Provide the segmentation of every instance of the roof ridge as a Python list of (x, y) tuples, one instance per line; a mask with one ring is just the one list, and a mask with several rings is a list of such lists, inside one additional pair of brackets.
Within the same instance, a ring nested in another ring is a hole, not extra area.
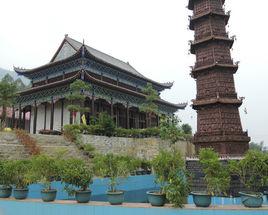
[[(91, 48), (89, 49), (94, 49), (96, 51), (106, 55), (116, 60), (121, 61), (121, 62), (126, 64), (130, 66), (136, 71), (138, 72), (133, 66), (132, 67), (128, 61), (126, 62), (122, 60), (121, 60), (118, 58), (114, 57), (111, 55), (97, 49), (90, 46), (85, 43), (84, 45), (87, 47)], [(68, 36), (67, 37), (67, 38), (72, 40), (81, 44), (81, 46), (84, 44), (79, 41)]]

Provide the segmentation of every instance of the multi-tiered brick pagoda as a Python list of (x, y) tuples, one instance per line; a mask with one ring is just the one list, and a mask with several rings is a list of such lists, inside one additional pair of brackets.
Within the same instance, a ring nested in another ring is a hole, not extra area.
[(206, 147), (212, 147), (222, 155), (243, 155), (247, 150), (250, 139), (247, 134), (247, 132), (243, 132), (238, 108), (242, 105), (242, 99), (238, 98), (236, 93), (233, 75), (238, 70), (238, 63), (234, 63), (231, 57), (230, 51), (234, 42), (234, 37), (230, 37), (226, 31), (226, 25), (231, 14), (225, 12), (223, 8), (224, 0), (189, 0), (188, 8), (193, 11), (193, 15), (190, 19), (190, 29), (195, 31), (194, 41), (191, 41), (191, 53), (196, 55), (196, 63), (191, 72), (192, 77), (196, 80), (197, 88), (197, 95), (195, 100), (193, 100), (193, 107), (197, 112), (197, 131), (194, 137), (194, 141), (197, 151), (201, 148)]

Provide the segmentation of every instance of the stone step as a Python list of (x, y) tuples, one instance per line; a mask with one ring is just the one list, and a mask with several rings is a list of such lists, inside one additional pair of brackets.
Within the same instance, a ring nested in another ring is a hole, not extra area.
[(75, 143), (70, 142), (65, 140), (63, 136), (53, 135), (44, 135), (36, 134), (30, 136), (35, 139), (37, 141), (37, 145), (40, 147), (41, 151), (41, 152), (51, 155), (56, 155), (65, 151), (64, 156), (69, 157), (81, 158), (85, 158), (85, 157), (81, 151), (79, 150), (75, 144)]
[(63, 136), (51, 135), (43, 135), (37, 134), (35, 135), (31, 135), (32, 139), (33, 138), (37, 141), (38, 145), (43, 145), (47, 146), (51, 145), (56, 146), (71, 146), (75, 143), (72, 143), (68, 141), (65, 140)]
[(29, 156), (28, 152), (25, 149), (23, 145), (15, 144), (0, 144), (0, 158), (3, 159), (12, 159), (16, 160), (17, 159), (21, 159), (28, 158)]

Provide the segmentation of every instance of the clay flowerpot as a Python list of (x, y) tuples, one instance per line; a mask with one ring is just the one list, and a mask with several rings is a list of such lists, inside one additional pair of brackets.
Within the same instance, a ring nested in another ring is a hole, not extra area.
[(49, 190), (41, 190), (41, 196), (43, 201), (46, 202), (50, 202), (55, 200), (56, 198), (57, 190), (53, 189)]
[(113, 191), (108, 191), (107, 194), (108, 202), (112, 205), (119, 205), (123, 203), (124, 201), (124, 191), (119, 191), (111, 192)]
[(75, 198), (78, 203), (88, 203), (90, 200), (92, 191), (90, 190), (81, 191), (83, 190), (78, 190), (76, 191), (75, 192)]
[(156, 206), (159, 207), (164, 206), (166, 202), (166, 198), (165, 194), (161, 193), (158, 191), (148, 191), (147, 194), (148, 200), (152, 206)]
[(241, 201), (242, 203), (245, 207), (254, 208), (262, 207), (263, 201), (263, 195), (262, 193), (254, 192), (239, 192), (239, 193), (241, 197)]
[(14, 198), (19, 200), (26, 199), (28, 197), (29, 189), (27, 188), (19, 189), (21, 188), (14, 188), (13, 191)]
[(191, 193), (193, 196), (193, 200), (196, 206), (199, 207), (209, 207), (211, 204), (211, 195), (206, 192), (191, 192)]
[(8, 186), (6, 186), (0, 185), (0, 198), (9, 198), (11, 195), (12, 191), (12, 187)]

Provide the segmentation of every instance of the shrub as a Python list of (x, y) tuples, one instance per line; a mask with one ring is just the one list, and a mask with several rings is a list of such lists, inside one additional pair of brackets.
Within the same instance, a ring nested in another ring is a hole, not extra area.
[(58, 159), (51, 157), (47, 155), (41, 155), (33, 157), (32, 161), (31, 176), (33, 179), (34, 180), (43, 184), (44, 188), (44, 190), (51, 190), (51, 183), (59, 178), (60, 168), (60, 164)]
[(76, 141), (76, 140), (78, 136), (81, 132), (81, 126), (77, 124), (74, 124), (70, 125), (65, 125), (64, 128), (64, 133), (63, 133), (65, 138), (70, 141), (72, 142)]
[(28, 151), (30, 155), (36, 155), (40, 154), (40, 149), (37, 144), (36, 140), (31, 137), (26, 131), (22, 130), (15, 130), (16, 135), (18, 139), (25, 147)]
[(94, 171), (96, 175), (104, 178), (105, 177), (109, 177), (108, 186), (108, 190), (112, 192), (116, 192), (117, 190), (116, 186), (120, 183), (120, 179), (127, 177), (131, 171), (129, 162), (123, 157), (112, 154), (108, 154), (106, 155), (99, 155), (95, 157), (93, 161), (94, 163)]
[(93, 158), (94, 156), (95, 147), (88, 143), (83, 145), (83, 149), (84, 153), (88, 155), (89, 157)]
[(180, 152), (173, 148), (171, 151), (161, 151), (158, 156), (153, 159), (152, 163), (156, 178), (155, 182), (160, 185), (160, 193), (165, 194), (170, 203), (172, 203), (176, 207), (182, 207), (185, 199), (188, 195), (189, 191), (189, 186), (187, 180), (188, 172), (186, 171), (184, 161), (181, 156)]
[(88, 165), (84, 162), (84, 160), (72, 158), (73, 159), (69, 159), (65, 160), (61, 168), (61, 172), (60, 177), (61, 175), (62, 182), (66, 183), (65, 188), (69, 193), (73, 193), (74, 189), (73, 185), (74, 186), (78, 187), (79, 189), (83, 191), (87, 190), (89, 186), (92, 181), (92, 172)]
[(160, 135), (161, 139), (168, 140), (172, 143), (170, 144), (174, 144), (178, 141), (184, 139), (184, 134), (182, 130), (179, 125), (180, 120), (176, 117), (165, 117), (161, 119), (160, 126)]
[(257, 192), (261, 190), (261, 188), (268, 185), (268, 154), (260, 151), (254, 150), (249, 150), (243, 159), (239, 161), (231, 161), (230, 164), (230, 170), (232, 174), (239, 176), (240, 180), (245, 186), (249, 190)]
[(1, 160), (0, 158), (0, 185), (3, 186), (7, 186), (7, 187), (11, 186), (12, 182), (13, 174), (11, 162), (12, 164), (12, 161), (5, 160)]
[(25, 188), (32, 183), (35, 182), (30, 176), (31, 160), (14, 160), (16, 161), (11, 161), (9, 165), (8, 165), (12, 172), (12, 182), (18, 190), (19, 189), (23, 189)]
[(227, 167), (223, 165), (220, 161), (218, 154), (213, 149), (209, 148), (205, 148), (200, 150), (199, 157), (202, 168), (205, 175), (205, 179), (207, 186), (207, 192), (212, 195), (220, 195), (225, 194), (225, 196), (228, 189), (229, 189), (230, 183), (230, 175)]
[(186, 134), (192, 135), (192, 127), (188, 124), (182, 124), (181, 128), (185, 135)]
[(98, 119), (97, 125), (99, 125), (102, 131), (103, 135), (107, 136), (109, 137), (113, 135), (115, 130), (115, 125), (113, 120), (110, 115), (107, 114), (107, 112), (102, 112), (104, 113), (100, 113)]

